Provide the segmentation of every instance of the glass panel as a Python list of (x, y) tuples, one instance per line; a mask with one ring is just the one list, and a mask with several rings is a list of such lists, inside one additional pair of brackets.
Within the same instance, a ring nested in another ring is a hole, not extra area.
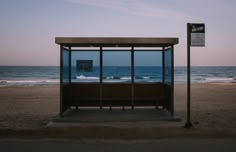
[(63, 76), (62, 80), (63, 84), (69, 83), (69, 53), (67, 49), (65, 48), (63, 48)]
[(172, 52), (170, 48), (166, 50), (165, 53), (165, 83), (167, 84), (171, 84), (171, 78), (172, 74), (171, 69), (172, 62), (171, 58), (171, 54)]
[(106, 82), (131, 82), (131, 52), (129, 51), (108, 51), (104, 51), (103, 54), (103, 81)]
[(99, 51), (88, 52), (86, 51), (72, 51), (72, 58), (71, 62), (72, 65), (71, 82), (99, 82)]
[(162, 52), (160, 51), (147, 51), (143, 50), (145, 51), (138, 51), (134, 52), (134, 66), (135, 64), (134, 71), (134, 81), (137, 82), (161, 82), (162, 80)]

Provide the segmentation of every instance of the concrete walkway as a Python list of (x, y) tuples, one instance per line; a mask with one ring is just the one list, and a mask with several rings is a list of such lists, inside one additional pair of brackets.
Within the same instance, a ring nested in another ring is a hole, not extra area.
[(153, 109), (138, 109), (132, 110), (128, 109), (124, 110), (120, 109), (114, 109), (110, 111), (109, 109), (105, 109), (101, 110), (97, 109), (78, 109), (80, 110), (71, 109), (66, 112), (63, 117), (57, 117), (52, 120), (54, 122), (122, 122), (149, 121), (181, 121), (181, 117), (177, 115), (171, 116), (169, 112), (163, 109), (161, 109), (157, 110), (152, 108)]
[(155, 141), (149, 140), (145, 140), (131, 141), (125, 140), (121, 141), (113, 140), (115, 141), (101, 140), (79, 140), (57, 139), (30, 139), (26, 140), (18, 139), (0, 139), (0, 143), (1, 151), (8, 152), (33, 152), (31, 151), (38, 152), (54, 152), (52, 151), (59, 152), (75, 152), (79, 151), (86, 152), (111, 152), (109, 151), (116, 152), (143, 152), (141, 151), (147, 152), (158, 151), (169, 152), (173, 151), (188, 152), (235, 152), (236, 148), (235, 139), (189, 139), (171, 139), (153, 140)]
[(157, 110), (152, 108), (153, 109), (138, 109), (132, 110), (128, 109), (124, 110), (120, 109), (114, 109), (111, 111), (108, 109), (98, 110), (100, 109), (83, 109), (77, 110), (73, 109), (69, 110), (65, 113), (63, 117), (56, 116), (53, 120), (48, 123), (46, 127), (62, 127), (91, 126), (105, 126), (122, 128), (139, 127), (143, 126), (143, 128), (145, 123), (147, 127), (168, 127), (166, 126), (171, 127), (181, 126), (182, 122), (181, 121), (181, 117), (177, 115), (173, 116), (171, 116), (169, 112), (163, 109), (161, 109)]

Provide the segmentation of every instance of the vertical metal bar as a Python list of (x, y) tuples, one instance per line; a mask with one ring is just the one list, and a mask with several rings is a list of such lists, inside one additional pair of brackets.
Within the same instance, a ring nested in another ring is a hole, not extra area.
[(172, 44), (171, 49), (171, 116), (174, 116), (174, 47)]
[[(71, 62), (71, 47), (68, 47), (68, 54), (69, 52), (68, 61), (69, 61), (68, 68), (68, 77), (69, 81), (67, 82), (69, 82), (68, 93), (68, 98), (70, 106), (71, 107), (73, 103), (71, 102), (73, 102), (71, 96), (71, 69), (72, 71)], [(76, 109), (78, 109), (77, 102), (76, 103)]]
[(191, 59), (190, 50), (191, 34), (191, 24), (189, 23), (187, 23), (187, 121), (185, 125), (186, 128), (190, 128), (192, 127), (191, 118), (190, 104), (191, 96), (191, 87), (190, 89), (191, 81), (191, 64), (190, 57)]
[(69, 70), (68, 68), (69, 72), (68, 70), (69, 74), (68, 72), (69, 80), (69, 87), (71, 83), (71, 48), (70, 46), (68, 50), (69, 52), (69, 68), (68, 66)]
[(131, 101), (132, 111), (134, 108), (134, 47), (131, 47)]
[[(165, 79), (165, 67), (166, 69), (165, 64), (165, 47), (162, 47), (162, 99), (166, 99), (166, 94)], [(156, 102), (156, 110), (158, 110), (158, 106)]]
[(162, 50), (162, 82), (164, 85), (165, 81), (165, 47), (163, 47)]
[(63, 107), (64, 109), (63, 104), (63, 46), (61, 43), (60, 48), (60, 113), (59, 114), (61, 118), (63, 115)]
[(100, 109), (102, 109), (102, 105), (103, 95), (103, 49), (104, 48), (100, 47), (100, 78), (99, 76), (100, 84)]

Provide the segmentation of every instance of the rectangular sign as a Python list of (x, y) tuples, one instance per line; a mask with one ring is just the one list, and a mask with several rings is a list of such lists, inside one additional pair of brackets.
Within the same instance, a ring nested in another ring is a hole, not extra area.
[(191, 44), (189, 45), (194, 46), (200, 46), (204, 47), (205, 45), (205, 25), (203, 24), (191, 24), (190, 26), (191, 40)]
[(77, 60), (76, 62), (77, 72), (92, 72), (93, 70), (93, 60)]

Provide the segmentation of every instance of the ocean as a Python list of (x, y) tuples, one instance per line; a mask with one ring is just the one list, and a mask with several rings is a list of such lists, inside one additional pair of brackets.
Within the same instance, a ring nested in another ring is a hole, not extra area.
[[(0, 87), (11, 86), (29, 86), (42, 85), (59, 84), (59, 72), (60, 70), (58, 66), (0, 66)], [(191, 67), (191, 83), (207, 83), (211, 82), (230, 83), (236, 83), (236, 67), (213, 67)], [(130, 67), (117, 67), (111, 66), (113, 67), (103, 67), (103, 78), (104, 82), (126, 82), (130, 81)], [(161, 82), (162, 76), (161, 67), (143, 67), (135, 67), (135, 82)], [(91, 72), (77, 72), (73, 68), (72, 73), (72, 82), (99, 82), (99, 68), (95, 66)], [(176, 66), (174, 72), (175, 76), (174, 77), (175, 83), (186, 83), (187, 79), (186, 75), (187, 75), (186, 67), (180, 67)]]

